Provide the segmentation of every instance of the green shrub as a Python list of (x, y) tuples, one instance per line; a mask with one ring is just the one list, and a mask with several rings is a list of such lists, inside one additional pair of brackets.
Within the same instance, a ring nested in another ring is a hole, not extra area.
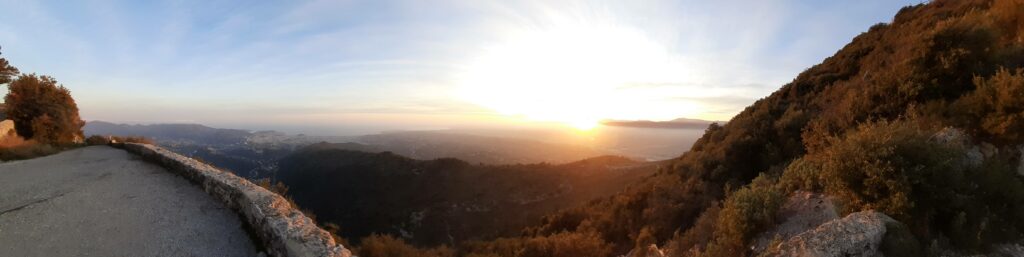
[(910, 122), (903, 121), (895, 122), (882, 121), (864, 125), (842, 137), (831, 138), (829, 147), (795, 162), (788, 171), (797, 173), (784, 175), (784, 177), (807, 177), (809, 167), (820, 167), (818, 180), (822, 183), (826, 192), (838, 198), (847, 213), (871, 209), (882, 211), (900, 220), (909, 220), (912, 214), (911, 210), (918, 206), (940, 203), (941, 199), (951, 197), (948, 192), (930, 192), (926, 195), (921, 193), (932, 191), (937, 187), (946, 187), (946, 180), (962, 178), (964, 174), (955, 147), (930, 140), (934, 130), (925, 130)]
[(779, 185), (786, 192), (792, 192), (798, 190), (819, 191), (824, 187), (819, 179), (821, 168), (816, 162), (812, 162), (805, 159), (798, 159), (789, 164), (781, 176)]
[(774, 185), (775, 181), (762, 175), (758, 177), (749, 185), (732, 193), (725, 201), (719, 214), (715, 229), (713, 241), (708, 245), (706, 255), (715, 257), (742, 256), (747, 255), (749, 241), (758, 233), (762, 232), (776, 223), (775, 217), (778, 210), (784, 202), (785, 198), (781, 190)]
[(862, 125), (843, 136), (830, 139), (830, 145), (793, 162), (783, 175), (782, 186), (796, 189), (815, 190), (819, 182), (825, 192), (837, 198), (845, 213), (867, 210), (878, 210), (908, 225), (913, 233), (925, 242), (940, 238), (950, 238), (957, 247), (977, 249), (995, 243), (1020, 237), (1019, 232), (1024, 221), (1024, 183), (1014, 174), (1009, 157), (988, 157), (980, 167), (967, 166), (965, 147), (955, 142), (944, 143), (934, 139), (935, 130), (922, 127), (911, 121), (881, 121)]
[(974, 82), (976, 89), (955, 102), (950, 107), (955, 116), (955, 121), (966, 127), (982, 132), (987, 136), (991, 137), (997, 141), (1019, 143), (1024, 141), (1024, 69), (1018, 69), (1012, 72), (1006, 69), (1002, 69), (989, 78), (975, 77)]

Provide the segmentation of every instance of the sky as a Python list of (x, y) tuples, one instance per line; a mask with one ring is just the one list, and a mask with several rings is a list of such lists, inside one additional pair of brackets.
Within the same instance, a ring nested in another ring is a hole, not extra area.
[(2, 55), (23, 72), (51, 75), (71, 90), (84, 119), (128, 123), (198, 123), (221, 127), (282, 130), (287, 132), (340, 135), (384, 130), (429, 129), (550, 123), (586, 128), (603, 119), (638, 120), (669, 120), (681, 117), (725, 121), (756, 100), (767, 96), (807, 68), (822, 61), (872, 25), (889, 21), (901, 7), (922, 2), (881, 0), (851, 1), (675, 1), (663, 0), (605, 1), (540, 0), (530, 1), (433, 0), (321, 1), (36, 1), (0, 0), (0, 44)]

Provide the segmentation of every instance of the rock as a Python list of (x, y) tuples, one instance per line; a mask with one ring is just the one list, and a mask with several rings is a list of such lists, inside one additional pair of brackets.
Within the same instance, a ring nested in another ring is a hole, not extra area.
[(0, 139), (2, 139), (10, 135), (16, 135), (14, 121), (10, 120), (2, 120), (4, 121), (0, 121)]
[(991, 144), (986, 142), (983, 142), (979, 144), (979, 150), (985, 158), (990, 158), (994, 157), (999, 153), (998, 148)]
[(884, 214), (874, 211), (863, 211), (851, 214), (841, 219), (831, 221), (821, 225), (814, 229), (799, 234), (785, 241), (765, 254), (765, 256), (821, 257), (882, 257), (883, 240), (887, 237), (887, 228), (903, 225)]
[(992, 255), (995, 256), (1019, 257), (1024, 257), (1024, 246), (1017, 244), (1004, 244), (1002, 245), (994, 246), (995, 250), (995, 254)]
[(664, 251), (658, 248), (656, 244), (650, 244), (647, 248), (643, 249), (635, 249), (631, 251), (625, 255), (619, 257), (667, 257)]
[(951, 127), (947, 127), (935, 133), (932, 138), (934, 141), (942, 143), (947, 143), (965, 145), (970, 145), (971, 143), (969, 138), (966, 133), (961, 130), (957, 128)]
[(958, 145), (964, 147), (965, 151), (964, 156), (965, 162), (968, 167), (979, 167), (984, 162), (985, 158), (994, 156), (998, 151), (995, 147), (987, 143), (982, 143), (981, 146), (973, 143), (970, 137), (960, 129), (949, 127), (937, 132), (932, 138), (937, 142)]
[(829, 198), (822, 194), (803, 191), (798, 191), (791, 195), (787, 200), (780, 208), (776, 216), (776, 220), (780, 221), (780, 224), (770, 228), (756, 237), (752, 240), (755, 253), (759, 253), (768, 248), (770, 243), (776, 239), (784, 241), (789, 239), (801, 233), (815, 228), (827, 222), (838, 219), (839, 216), (835, 206)]

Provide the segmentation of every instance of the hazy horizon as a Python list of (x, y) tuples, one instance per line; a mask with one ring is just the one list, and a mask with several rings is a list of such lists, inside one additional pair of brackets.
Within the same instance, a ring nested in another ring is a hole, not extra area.
[(666, 120), (677, 118), (727, 120), (755, 100), (768, 95), (807, 67), (824, 59), (874, 23), (887, 22), (900, 8), (918, 1), (863, 1), (843, 3), (808, 1), (774, 1), (740, 2), (712, 6), (694, 1), (522, 1), (499, 3), (454, 0), (427, 3), (416, 1), (316, 1), (246, 4), (185, 1), (142, 3), (129, 1), (73, 2), (0, 1), (6, 8), (0, 9), (0, 41), (4, 56), (22, 70), (54, 76), (74, 93), (84, 119), (123, 123), (197, 123), (216, 127), (324, 134), (364, 134), (369, 131), (531, 126), (554, 123), (586, 129), (603, 119)]

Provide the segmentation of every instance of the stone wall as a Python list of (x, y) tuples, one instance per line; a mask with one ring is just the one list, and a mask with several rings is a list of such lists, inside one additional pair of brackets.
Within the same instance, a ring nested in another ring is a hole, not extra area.
[(157, 164), (172, 172), (182, 176), (201, 187), (205, 191), (231, 209), (239, 213), (252, 230), (270, 256), (281, 257), (327, 256), (334, 257), (351, 257), (351, 252), (335, 241), (330, 234), (317, 226), (313, 221), (291, 205), (286, 199), (230, 172), (225, 172), (211, 166), (153, 145), (128, 143), (114, 145), (147, 160)]

